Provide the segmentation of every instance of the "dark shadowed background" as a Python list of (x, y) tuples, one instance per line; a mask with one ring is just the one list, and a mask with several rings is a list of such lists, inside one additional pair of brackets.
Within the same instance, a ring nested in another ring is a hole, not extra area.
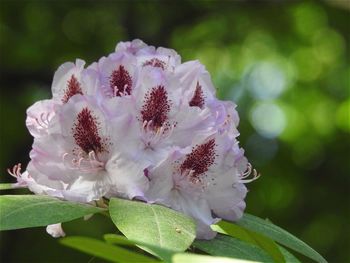
[[(239, 128), (241, 145), (246, 149), (246, 155), (263, 177), (247, 186), (251, 189), (247, 199), (247, 212), (266, 218), (288, 230), (311, 245), (331, 262), (350, 262), (349, 246), (350, 134), (349, 61), (350, 5), (348, 0), (310, 1), (161, 1), (133, 1), (127, 2), (111, 1), (0, 1), (0, 70), (1, 78), (0, 139), (1, 145), (0, 182), (14, 182), (5, 170), (20, 161), (24, 166), (28, 162), (32, 139), (25, 127), (25, 109), (37, 100), (50, 98), (50, 87), (54, 72), (61, 63), (81, 58), (90, 63), (113, 51), (117, 42), (140, 38), (149, 44), (176, 49), (184, 61), (198, 59), (205, 65), (211, 74), (220, 98), (236, 102), (241, 119)], [(1, 232), (1, 262), (89, 262), (90, 257), (59, 245), (57, 241), (46, 234), (44, 228)], [(101, 238), (102, 234), (113, 231), (113, 226), (104, 216), (96, 216), (87, 221), (78, 220), (63, 225), (68, 235), (86, 235)], [(21, 190), (3, 193), (22, 193)], [(102, 262), (95, 258), (90, 262)]]

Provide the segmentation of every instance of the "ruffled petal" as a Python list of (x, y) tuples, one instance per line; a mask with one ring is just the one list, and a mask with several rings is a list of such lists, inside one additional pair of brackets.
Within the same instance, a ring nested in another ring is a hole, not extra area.
[(48, 130), (51, 119), (55, 116), (58, 106), (53, 100), (43, 100), (35, 103), (30, 107), (27, 110), (27, 112), (26, 125), (30, 133), (33, 137), (39, 137), (48, 134)]
[(141, 162), (131, 160), (119, 153), (115, 153), (107, 163), (106, 166), (106, 171), (108, 172), (111, 182), (109, 196), (117, 195), (131, 199), (135, 197), (143, 197), (149, 183), (147, 178), (144, 173), (145, 165)]
[(61, 102), (67, 102), (69, 98), (78, 92), (83, 93), (83, 89), (81, 81), (81, 74), (84, 69), (85, 61), (81, 60), (82, 59), (77, 59), (75, 63), (67, 62), (63, 64), (59, 67), (55, 73), (53, 80), (52, 87), (52, 91), (53, 97), (56, 101)]
[(135, 39), (135, 40), (128, 42), (119, 42), (116, 47), (115, 50), (117, 52), (128, 52), (134, 55), (139, 51), (142, 49), (146, 48), (147, 46), (143, 41), (139, 39)]

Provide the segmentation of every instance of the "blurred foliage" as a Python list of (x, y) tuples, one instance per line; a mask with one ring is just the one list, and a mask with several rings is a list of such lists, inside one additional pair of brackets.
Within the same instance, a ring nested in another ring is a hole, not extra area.
[[(139, 38), (151, 45), (175, 48), (184, 60), (198, 59), (205, 64), (211, 74), (220, 98), (236, 101), (241, 120), (239, 129), (241, 133), (240, 140), (250, 161), (262, 175), (259, 180), (249, 185), (250, 192), (247, 198), (247, 211), (261, 217), (267, 217), (313, 246), (331, 262), (349, 262), (350, 233), (349, 228), (350, 147), (349, 46), (350, 3), (345, 1), (233, 1), (4, 1), (0, 3), (0, 83), (1, 89), (0, 108), (1, 126), (0, 141), (1, 145), (0, 158), (1, 182), (14, 181), (6, 173), (6, 168), (18, 162), (27, 163), (32, 140), (25, 127), (25, 111), (34, 101), (50, 97), (50, 86), (55, 69), (63, 62), (83, 58), (89, 63), (113, 51), (117, 42)], [(41, 228), (1, 232), (1, 262), (87, 262), (89, 257), (61, 246)], [(99, 237), (104, 233), (113, 232), (113, 226), (100, 216), (96, 216), (88, 221), (78, 220), (64, 225), (68, 235), (75, 234)]]

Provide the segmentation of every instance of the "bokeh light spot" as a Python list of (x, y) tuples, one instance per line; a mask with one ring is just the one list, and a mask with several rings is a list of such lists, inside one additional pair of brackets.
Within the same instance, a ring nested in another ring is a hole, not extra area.
[(334, 113), (336, 110), (336, 106), (334, 102), (333, 101), (326, 98), (322, 98), (320, 95), (320, 99), (313, 104), (310, 108), (310, 120), (315, 130), (319, 135), (324, 136), (330, 135), (332, 134), (335, 127), (334, 121), (335, 121), (334, 117)]
[(299, 48), (298, 50), (294, 52), (291, 58), (294, 63), (296, 66), (298, 77), (301, 80), (309, 82), (318, 79), (322, 72), (322, 65), (316, 56), (313, 49), (311, 48)]
[(283, 104), (281, 106), (286, 116), (287, 121), (286, 126), (283, 132), (280, 136), (281, 139), (286, 141), (290, 143), (292, 143), (297, 140), (298, 140), (299, 137), (303, 135), (307, 129), (307, 122), (306, 117), (301, 110), (297, 107), (293, 107), (293, 105)]
[(258, 133), (263, 136), (267, 138), (274, 138), (282, 133), (286, 125), (286, 118), (284, 113), (282, 109), (276, 104), (272, 102), (262, 102), (256, 104), (252, 109), (250, 113), (250, 121), (253, 126)]
[[(339, 224), (339, 219), (334, 215), (330, 214), (326, 214), (317, 218), (306, 230), (303, 235), (305, 239), (310, 239), (314, 240), (316, 246), (324, 249), (332, 245), (332, 243), (337, 243), (337, 240), (342, 232), (342, 225)], [(328, 238), (324, 238), (325, 235)], [(332, 228), (329, 227), (331, 224)]]
[(254, 65), (252, 68), (247, 80), (248, 88), (253, 96), (254, 98), (261, 99), (273, 99), (279, 96), (284, 90), (286, 86), (286, 81), (284, 73), (279, 67), (273, 63), (269, 62), (262, 62)]
[(327, 25), (327, 16), (323, 8), (319, 5), (314, 4), (310, 2), (306, 2), (299, 5), (293, 10), (292, 15), (294, 19), (294, 24), (295, 30), (301, 37), (309, 38), (310, 33), (314, 32), (318, 29)]
[(317, 56), (320, 61), (327, 64), (332, 64), (337, 61), (338, 57), (342, 55), (344, 51), (344, 38), (340, 34), (335, 31), (331, 29), (322, 29), (316, 32), (312, 40), (314, 48), (315, 56)]

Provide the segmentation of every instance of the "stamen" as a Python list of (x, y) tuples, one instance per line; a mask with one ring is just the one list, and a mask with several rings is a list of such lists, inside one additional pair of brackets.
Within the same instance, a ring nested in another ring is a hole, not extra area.
[(144, 120), (141, 130), (141, 139), (144, 143), (146, 147), (146, 148), (153, 149), (153, 146), (157, 144), (160, 140), (166, 140), (166, 138), (170, 137), (173, 132), (175, 125), (166, 126), (166, 127), (163, 126), (158, 129), (154, 131), (152, 123), (152, 120), (148, 122)]
[(50, 118), (51, 113), (49, 112), (45, 112), (41, 113), (39, 118), (35, 118), (35, 121), (41, 128), (46, 129), (47, 129), (49, 124)]
[(9, 174), (17, 179), (17, 182), (12, 184), (11, 185), (10, 187), (11, 189), (26, 188), (28, 187), (28, 182), (27, 180), (32, 177), (27, 173), (29, 172), (22, 173), (27, 175), (23, 177), (26, 177), (24, 178), (22, 177), (21, 168), (21, 163), (19, 163), (13, 167), (11, 171), (11, 169), (7, 169), (7, 171)]
[(46, 129), (48, 128), (48, 126), (40, 120), (37, 118), (35, 118), (35, 121), (41, 128)]
[(7, 170), (8, 174), (9, 174), (14, 177), (16, 178), (20, 178), (22, 174), (21, 173), (21, 163), (17, 163), (19, 164), (14, 165), (11, 171), (9, 167)]
[[(255, 169), (253, 169), (251, 164), (249, 162), (248, 164), (247, 171), (244, 172), (240, 177), (240, 182), (245, 183), (249, 183), (257, 179), (261, 176)], [(250, 179), (245, 179), (252, 175), (254, 176)]]
[(71, 97), (77, 94), (79, 94), (83, 95), (83, 94), (82, 90), (81, 85), (77, 79), (74, 74), (70, 78), (67, 83), (67, 87), (65, 91), (65, 93), (62, 99), (63, 104), (64, 103), (67, 103)]
[[(103, 170), (105, 164), (102, 162), (97, 160), (95, 152), (91, 151), (87, 156), (84, 152), (79, 152), (77, 156), (72, 155), (72, 159), (70, 161), (66, 159), (71, 155), (68, 153), (64, 153), (62, 156), (63, 162), (66, 167), (72, 170), (77, 170), (81, 172), (88, 173), (97, 172)], [(86, 156), (81, 156), (81, 154), (83, 154)]]
[(112, 89), (113, 95), (114, 96), (122, 96), (129, 95), (131, 94), (132, 84), (132, 79), (129, 73), (124, 67), (125, 66), (121, 65), (115, 70), (114, 70), (110, 76), (110, 88)]

